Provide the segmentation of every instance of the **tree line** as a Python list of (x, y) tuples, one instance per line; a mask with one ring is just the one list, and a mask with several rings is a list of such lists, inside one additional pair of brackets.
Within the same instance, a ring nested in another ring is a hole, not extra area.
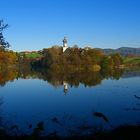
[(69, 70), (86, 71), (84, 70), (93, 71), (98, 71), (102, 69), (112, 68), (119, 68), (122, 63), (123, 63), (123, 59), (122, 58), (119, 54), (105, 55), (101, 50), (92, 48), (88, 49), (84, 48), (80, 48), (76, 47), (68, 48), (63, 54), (62, 49), (62, 47), (60, 46), (54, 46), (51, 48), (43, 49), (42, 53), (43, 55), (43, 56), (40, 60), (33, 63), (32, 64), (33, 66), (46, 68), (50, 68), (53, 70), (62, 71)]

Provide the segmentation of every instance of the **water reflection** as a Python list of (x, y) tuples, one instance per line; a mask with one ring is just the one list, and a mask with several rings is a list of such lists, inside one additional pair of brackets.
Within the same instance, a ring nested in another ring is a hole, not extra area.
[(88, 86), (90, 87), (95, 86), (99, 84), (101, 84), (102, 80), (107, 79), (109, 78), (118, 80), (123, 74), (123, 70), (119, 69), (111, 70), (107, 71), (95, 72), (82, 73), (78, 72), (70, 72), (58, 73), (57, 71), (43, 70), (45, 69), (38, 70), (34, 70), (29, 67), (25, 67), (27, 68), (13, 69), (6, 69), (5, 71), (1, 71), (0, 74), (0, 85), (2, 86), (6, 85), (6, 83), (10, 81), (11, 82), (15, 80), (16, 79), (18, 80), (19, 78), (26, 79), (41, 79), (48, 82), (49, 83), (55, 87), (58, 87), (63, 86), (64, 88), (64, 93), (66, 94), (68, 91), (69, 86), (72, 87), (77, 87), (81, 84), (82, 84), (86, 87)]
[(121, 78), (125, 78), (137, 76), (140, 76), (140, 70), (127, 70), (117, 69), (105, 70), (98, 72), (90, 72), (86, 73), (74, 72), (69, 71), (61, 73), (53, 70), (54, 71), (49, 70), (39, 69), (33, 69), (28, 66), (24, 67), (23, 65), (23, 67), (11, 69), (5, 69), (5, 70), (0, 72), (0, 86), (2, 87), (6, 85), (9, 81), (11, 82), (15, 80), (16, 78), (18, 81), (19, 77), (21, 79), (41, 79), (48, 82), (49, 83), (56, 88), (62, 86), (63, 86), (64, 95), (65, 94), (67, 94), (72, 87), (79, 87), (80, 84), (82, 84), (86, 87), (92, 87), (101, 84), (101, 82), (105, 79), (113, 79), (118, 80)]
[(68, 90), (68, 83), (64, 81), (63, 81), (64, 93), (67, 94)]
[[(140, 110), (140, 96), (139, 92), (140, 90), (139, 85), (140, 79), (137, 78), (140, 74), (138, 70), (136, 71), (123, 70), (119, 69), (111, 70), (106, 70), (98, 72), (87, 73), (69, 72), (61, 73), (56, 71), (40, 70), (36, 69), (36, 70), (27, 67), (23, 68), (16, 68), (3, 71), (0, 72), (0, 85), (3, 86), (0, 90), (0, 96), (3, 96), (2, 100), (2, 104), (0, 106), (0, 110), (2, 107), (0, 122), (0, 127), (4, 126), (7, 131), (13, 134), (19, 134), (23, 131), (24, 134), (32, 134), (37, 137), (39, 135), (47, 134), (49, 136), (64, 135), (75, 135), (79, 134), (92, 133), (104, 129), (111, 129), (123, 124), (135, 124), (139, 122)], [(133, 78), (128, 78), (130, 73), (130, 77), (137, 75), (137, 77)], [(4, 123), (6, 125), (1, 125)]]

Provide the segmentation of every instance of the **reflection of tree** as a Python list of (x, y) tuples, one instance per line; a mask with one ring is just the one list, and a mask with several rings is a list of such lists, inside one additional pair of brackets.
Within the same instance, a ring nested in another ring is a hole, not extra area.
[(119, 79), (123, 73), (123, 71), (119, 69), (111, 70), (106, 70), (98, 72), (81, 72), (69, 70), (70, 71), (62, 71), (62, 72), (54, 70), (42, 70), (44, 69), (38, 70), (34, 70), (28, 65), (24, 65), (19, 68), (11, 69), (5, 69), (5, 71), (1, 71), (0, 76), (0, 85), (3, 86), (9, 81), (13, 81), (15, 79), (21, 78), (25, 79), (34, 78), (43, 79), (44, 81), (48, 81), (49, 83), (55, 87), (64, 86), (64, 81), (70, 85), (72, 88), (72, 86), (77, 87), (81, 84), (85, 85), (86, 86), (95, 86), (101, 83), (103, 79), (108, 78)]
[(100, 73), (99, 72), (91, 73), (77, 73), (79, 72), (71, 73), (58, 73), (53, 71), (53, 72), (46, 73), (42, 73), (45, 74), (43, 78), (53, 85), (56, 86), (58, 86), (63, 85), (63, 81), (67, 82), (69, 85), (73, 86), (78, 87), (80, 83), (85, 85), (86, 86), (94, 86), (101, 83), (102, 77)]
[(0, 86), (4, 86), (8, 81), (13, 81), (17, 76), (17, 71), (14, 69), (5, 69), (4, 71), (0, 71)]
[(101, 72), (100, 72), (104, 78), (110, 78), (118, 80), (123, 74), (124, 70), (120, 69), (107, 69), (109, 68), (101, 70)]
[(46, 80), (54, 86), (56, 87), (64, 85), (63, 84), (65, 80), (65, 83), (68, 83), (72, 88), (72, 86), (77, 87), (81, 84), (84, 84), (86, 86), (95, 86), (99, 84), (100, 84), (103, 79), (108, 78), (119, 79), (123, 73), (123, 71), (119, 69), (114, 69), (116, 70), (109, 70), (98, 72), (77, 72), (68, 71), (62, 72), (53, 70), (43, 71), (38, 71), (41, 72), (41, 73), (42, 78), (41, 76), (40, 78), (42, 79), (46, 81)]

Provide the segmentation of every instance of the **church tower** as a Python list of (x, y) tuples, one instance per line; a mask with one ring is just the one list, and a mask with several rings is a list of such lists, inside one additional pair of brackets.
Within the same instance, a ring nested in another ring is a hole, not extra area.
[(63, 52), (66, 52), (64, 51), (68, 48), (67, 45), (67, 41), (66, 37), (64, 37), (63, 42)]

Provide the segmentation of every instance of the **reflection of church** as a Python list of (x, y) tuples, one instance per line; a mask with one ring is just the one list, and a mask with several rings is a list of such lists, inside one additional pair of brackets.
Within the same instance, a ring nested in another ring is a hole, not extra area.
[(67, 94), (68, 90), (68, 83), (64, 81), (63, 84), (65, 96)]

